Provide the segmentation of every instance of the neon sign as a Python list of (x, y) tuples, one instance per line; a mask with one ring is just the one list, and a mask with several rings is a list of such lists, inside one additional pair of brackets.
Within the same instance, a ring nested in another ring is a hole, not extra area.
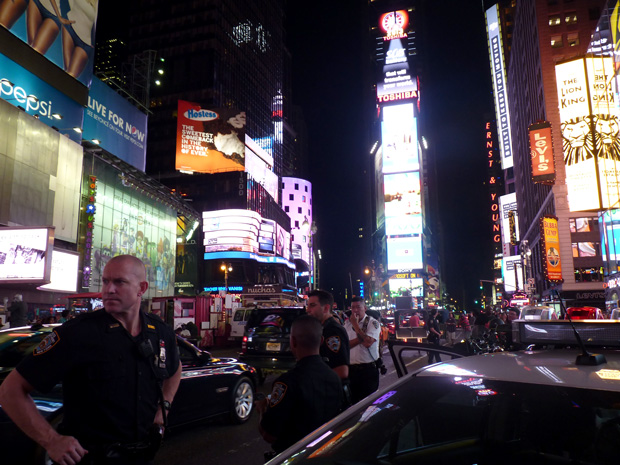
[(97, 186), (97, 177), (90, 174), (88, 182), (88, 192), (87, 205), (85, 211), (85, 218), (86, 232), (84, 256), (82, 275), (82, 287), (89, 287), (91, 278), (92, 260), (93, 236), (94, 222), (96, 209), (95, 205)]

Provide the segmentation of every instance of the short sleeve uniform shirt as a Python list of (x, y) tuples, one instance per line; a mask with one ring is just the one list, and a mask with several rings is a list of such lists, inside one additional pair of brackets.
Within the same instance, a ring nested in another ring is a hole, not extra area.
[(320, 355), (328, 360), (329, 367), (334, 368), (343, 365), (349, 365), (349, 342), (347, 334), (344, 328), (332, 318), (330, 316), (323, 324), (323, 343), (320, 348)]

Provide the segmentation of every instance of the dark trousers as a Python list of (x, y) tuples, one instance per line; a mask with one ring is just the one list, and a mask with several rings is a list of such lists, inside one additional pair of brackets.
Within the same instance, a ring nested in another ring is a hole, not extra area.
[[(428, 354), (428, 364), (432, 364), (436, 362), (441, 362), (440, 354), (437, 352), (433, 351), (429, 351)], [(435, 346), (440, 347), (440, 341), (439, 339), (436, 335), (433, 339), (428, 339), (429, 344), (431, 344)]]
[(352, 364), (349, 368), (349, 376), (352, 398), (352, 402), (356, 403), (377, 390), (379, 386), (379, 373), (374, 362), (363, 364)]

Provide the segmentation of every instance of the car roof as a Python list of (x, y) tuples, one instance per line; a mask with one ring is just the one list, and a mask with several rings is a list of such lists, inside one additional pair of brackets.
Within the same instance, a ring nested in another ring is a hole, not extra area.
[(620, 391), (620, 351), (600, 351), (605, 355), (607, 362), (601, 365), (593, 366), (576, 365), (575, 360), (582, 351), (570, 349), (559, 349), (495, 353), (468, 357), (430, 366), (418, 372), (418, 376), (441, 376), (478, 377), (488, 379), (525, 383), (604, 390)]

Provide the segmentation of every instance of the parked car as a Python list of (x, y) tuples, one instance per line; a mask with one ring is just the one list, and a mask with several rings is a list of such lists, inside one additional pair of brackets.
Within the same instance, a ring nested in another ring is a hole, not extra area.
[(572, 320), (597, 319), (603, 319), (604, 317), (602, 312), (599, 308), (593, 307), (583, 306), (585, 307), (570, 307), (566, 309), (567, 314), (569, 315)]
[(554, 307), (548, 306), (524, 306), (521, 310), (520, 314), (519, 319), (526, 320), (555, 320), (561, 318), (561, 312)]
[(241, 307), (234, 310), (231, 323), (231, 328), (230, 337), (241, 338), (244, 336), (245, 331), (245, 327), (253, 309), (254, 308), (245, 308)]
[(239, 360), (256, 368), (261, 384), (268, 373), (287, 371), (295, 366), (295, 359), (290, 349), (290, 331), (292, 323), (298, 316), (306, 313), (305, 307), (269, 307), (263, 308), (257, 307), (252, 310), (245, 327), (245, 334), (242, 340), (242, 347)]
[[(576, 364), (577, 358), (582, 352), (575, 349), (531, 350), (470, 356), (428, 366), (406, 375), (407, 356), (401, 357), (401, 350), (417, 350), (416, 344), (391, 341), (393, 357), (403, 377), (353, 406), (273, 459), (269, 465), (334, 464), (349, 463), (375, 465), (430, 464), (488, 464), (511, 465), (526, 464), (549, 465), (573, 463), (595, 465), (616, 465), (620, 454), (620, 352), (616, 348), (599, 350), (607, 361), (597, 366)], [(541, 322), (548, 325), (544, 331), (533, 331), (534, 321), (524, 323), (532, 335), (541, 334), (547, 336), (561, 326), (559, 333), (571, 339), (568, 344), (575, 344), (573, 331), (565, 322)], [(617, 348), (619, 341), (611, 335)]]
[(612, 320), (620, 320), (620, 309), (616, 308), (615, 308), (611, 310), (610, 319)]
[[(182, 338), (177, 336), (178, 345), (182, 367), (182, 378), (169, 415), (169, 427), (173, 428), (181, 425), (222, 416), (227, 416), (232, 423), (243, 423), (249, 419), (253, 409), (254, 395), (258, 380), (255, 369), (232, 358), (213, 358), (209, 352), (199, 349)], [(38, 344), (59, 324), (7, 329), (0, 331), (0, 384), (26, 355), (31, 353)], [(45, 452), (21, 432), (6, 415), (0, 405), (0, 448), (3, 464), (45, 464)], [(47, 420), (55, 426), (60, 424), (63, 412), (62, 393), (62, 385), (57, 385), (50, 393), (44, 394), (33, 392), (32, 397), (39, 410)]]

